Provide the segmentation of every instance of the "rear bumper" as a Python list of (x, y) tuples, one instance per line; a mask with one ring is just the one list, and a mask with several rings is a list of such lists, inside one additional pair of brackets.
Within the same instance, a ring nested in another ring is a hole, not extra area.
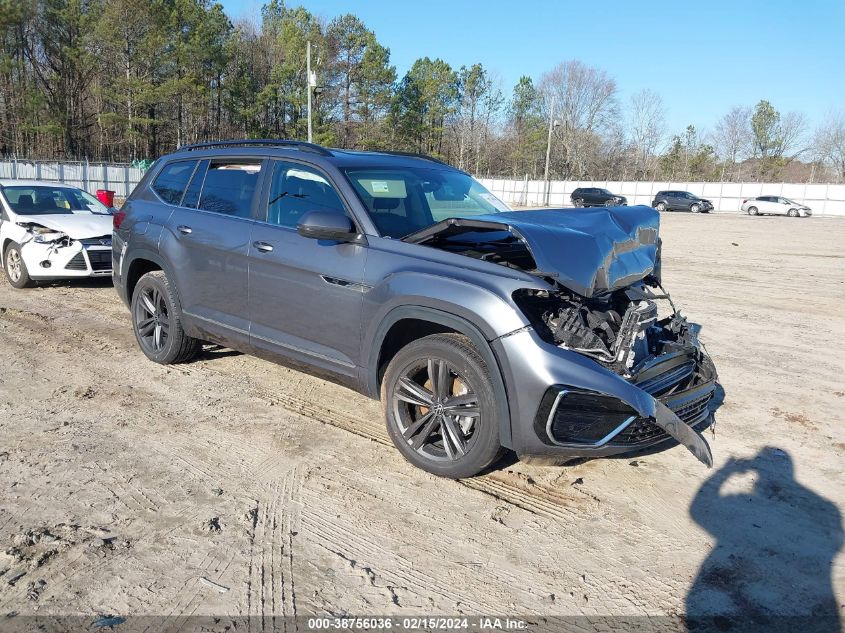
[(513, 447), (519, 456), (599, 457), (645, 449), (673, 439), (666, 431), (655, 423), (659, 403), (663, 404), (685, 424), (694, 429), (706, 425), (712, 418), (711, 403), (716, 390), (716, 372), (711, 360), (696, 347), (661, 356), (645, 367), (630, 381), (575, 353), (546, 343), (533, 330), (526, 331), (494, 341), (494, 348), (502, 362), (511, 411)]

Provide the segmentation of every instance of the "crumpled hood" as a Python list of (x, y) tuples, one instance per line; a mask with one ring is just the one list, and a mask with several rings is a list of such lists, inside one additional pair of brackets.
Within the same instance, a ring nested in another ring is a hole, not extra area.
[(459, 219), (448, 219), (407, 238), (410, 241), (419, 241), (417, 236), (432, 235), (456, 225), (506, 229), (525, 242), (533, 257), (538, 271), (544, 275), (553, 278), (564, 287), (584, 297), (629, 286), (652, 273), (658, 264), (659, 213), (653, 207), (641, 206), (629, 206), (506, 212)]
[(52, 230), (65, 233), (71, 238), (76, 240), (103, 236), (112, 234), (112, 215), (81, 212), (70, 214), (50, 214), (30, 216), (17, 216), (16, 223), (31, 223), (40, 225)]

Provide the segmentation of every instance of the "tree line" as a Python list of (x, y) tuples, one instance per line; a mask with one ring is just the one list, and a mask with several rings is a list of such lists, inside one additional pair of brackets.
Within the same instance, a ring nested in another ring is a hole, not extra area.
[(231, 21), (220, 5), (207, 0), (0, 0), (0, 154), (25, 158), (85, 159), (118, 162), (157, 157), (183, 144), (229, 138), (307, 138), (306, 42), (310, 42), (318, 87), (312, 96), (314, 141), (332, 147), (400, 150), (432, 154), (474, 174), (536, 179), (544, 176), (547, 138), (551, 127), (550, 177), (557, 179), (592, 180), (845, 180), (845, 113), (832, 113), (813, 131), (801, 113), (781, 113), (765, 99), (753, 106), (732, 108), (706, 133), (692, 125), (675, 133), (668, 129), (661, 95), (647, 88), (624, 100), (612, 76), (579, 60), (563, 61), (536, 80), (524, 75), (510, 90), (481, 62), (454, 68), (440, 58), (420, 57), (401, 78), (390, 60), (390, 49), (353, 13), (325, 20), (302, 7), (271, 0), (261, 8), (260, 19)]

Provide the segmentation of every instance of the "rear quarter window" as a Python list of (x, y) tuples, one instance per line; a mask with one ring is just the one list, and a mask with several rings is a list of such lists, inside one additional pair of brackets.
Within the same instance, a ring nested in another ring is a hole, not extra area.
[(178, 161), (169, 163), (163, 167), (161, 171), (153, 183), (152, 188), (161, 199), (170, 204), (175, 205), (179, 204), (196, 165), (196, 160)]

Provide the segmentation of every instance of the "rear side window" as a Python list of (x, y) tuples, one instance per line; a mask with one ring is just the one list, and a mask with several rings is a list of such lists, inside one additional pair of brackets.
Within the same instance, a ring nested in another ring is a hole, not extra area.
[(165, 166), (156, 178), (152, 186), (153, 190), (157, 193), (160, 198), (169, 204), (178, 205), (187, 186), (197, 162), (195, 159), (190, 161), (179, 161), (170, 163)]
[(204, 210), (236, 217), (247, 218), (251, 216), (251, 209), (253, 197), (258, 183), (261, 167), (261, 161), (212, 161), (209, 165), (204, 181), (198, 208)]

